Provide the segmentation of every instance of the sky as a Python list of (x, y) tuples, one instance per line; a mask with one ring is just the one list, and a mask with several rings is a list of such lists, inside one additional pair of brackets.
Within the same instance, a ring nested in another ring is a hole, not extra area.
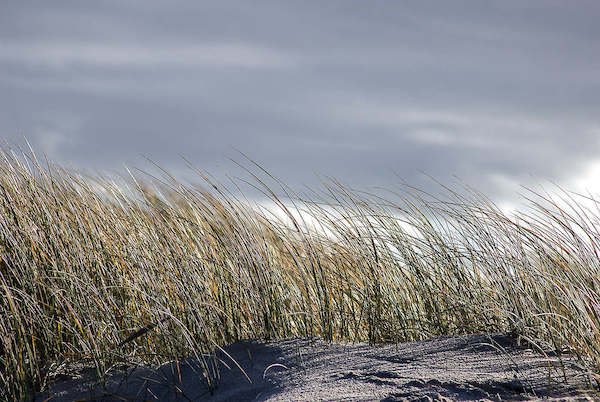
[(294, 187), (317, 185), (323, 177), (334, 177), (352, 187), (368, 190), (378, 187), (395, 188), (403, 181), (428, 190), (436, 185), (431, 178), (447, 184), (459, 180), (483, 192), (499, 202), (511, 202), (521, 185), (530, 186), (552, 182), (577, 191), (600, 191), (600, 3), (596, 1), (451, 1), (226, 1), (143, 1), (5, 1), (0, 7), (0, 140), (19, 145), (26, 137), (36, 151), (60, 163), (80, 169), (105, 172), (123, 172), (124, 165), (146, 168), (145, 156), (184, 179), (189, 173), (182, 155), (199, 168), (221, 177), (243, 175), (230, 159), (244, 161), (239, 150)]

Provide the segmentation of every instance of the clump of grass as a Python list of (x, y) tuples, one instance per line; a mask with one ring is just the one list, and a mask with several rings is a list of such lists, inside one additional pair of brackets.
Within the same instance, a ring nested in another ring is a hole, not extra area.
[(260, 208), (199, 172), (206, 188), (184, 185), (166, 174), (164, 181), (134, 177), (128, 188), (103, 177), (88, 177), (48, 164), (42, 165), (33, 154), (3, 150), (0, 154), (0, 399), (23, 399), (42, 389), (65, 362), (76, 360), (95, 367), (101, 377), (117, 364), (153, 364), (195, 354), (203, 364), (207, 386), (214, 387), (218, 376), (209, 355), (215, 347), (246, 338), (272, 339), (295, 336), (318, 336), (328, 340), (365, 340), (372, 343), (417, 340), (439, 335), (508, 330), (535, 344), (577, 354), (592, 373), (600, 373), (599, 284), (600, 215), (597, 200), (562, 192), (560, 198), (531, 193), (528, 210), (508, 215), (477, 193), (447, 191), (443, 200), (414, 189), (384, 196), (352, 190), (332, 180), (308, 196), (300, 196), (255, 165), (251, 184), (262, 191), (278, 209)]

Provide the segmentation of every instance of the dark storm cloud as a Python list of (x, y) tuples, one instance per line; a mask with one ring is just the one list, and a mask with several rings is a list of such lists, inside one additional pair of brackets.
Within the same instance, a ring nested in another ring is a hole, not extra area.
[(239, 148), (288, 182), (314, 184), (317, 174), (334, 176), (357, 187), (389, 186), (403, 179), (423, 186), (423, 171), (445, 182), (452, 174), (495, 196), (503, 196), (510, 185), (548, 179), (566, 183), (577, 179), (600, 155), (600, 124), (597, 111), (600, 104), (600, 7), (594, 2), (569, 3), (556, 1), (438, 2), (321, 1), (317, 2), (241, 1), (187, 2), (20, 2), (2, 6), (0, 17), (0, 128), (3, 138), (16, 143), (23, 135), (54, 159), (84, 168), (119, 169), (124, 162), (140, 165), (139, 154), (148, 155), (162, 165), (177, 172), (185, 165), (178, 154), (184, 154), (200, 167), (218, 173), (231, 173), (232, 165), (223, 162)]

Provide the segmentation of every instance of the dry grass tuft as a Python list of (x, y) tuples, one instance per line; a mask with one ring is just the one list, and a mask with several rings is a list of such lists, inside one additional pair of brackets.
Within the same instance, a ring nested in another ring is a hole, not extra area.
[(0, 158), (0, 399), (31, 397), (68, 361), (76, 360), (94, 366), (101, 377), (116, 364), (158, 363), (193, 354), (202, 360), (207, 386), (214, 387), (218, 379), (210, 353), (215, 347), (246, 338), (276, 338), (296, 336), (318, 336), (328, 340), (367, 340), (372, 343), (408, 341), (446, 334), (461, 334), (485, 331), (510, 331), (539, 346), (575, 353), (592, 372), (600, 373), (599, 218), (598, 201), (563, 192), (560, 199), (532, 193), (528, 211), (508, 216), (479, 194), (462, 195), (449, 190), (443, 201), (416, 190), (387, 197), (357, 192), (332, 181), (309, 200), (301, 197), (254, 165), (254, 182), (280, 209), (278, 213), (257, 207), (201, 175), (210, 191), (184, 185), (171, 178), (161, 183), (136, 178), (128, 189), (101, 177), (89, 178), (58, 167), (40, 164), (33, 154), (2, 150)]

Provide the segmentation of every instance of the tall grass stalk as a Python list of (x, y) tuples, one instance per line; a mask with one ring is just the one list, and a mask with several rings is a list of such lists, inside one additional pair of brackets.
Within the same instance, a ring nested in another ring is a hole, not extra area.
[(40, 161), (33, 154), (4, 149), (0, 157), (0, 399), (24, 399), (47, 386), (49, 380), (71, 361), (93, 366), (101, 377), (117, 364), (153, 364), (192, 355), (202, 361), (207, 387), (217, 386), (218, 376), (209, 353), (219, 346), (241, 339), (318, 336), (328, 340), (368, 341), (372, 343), (417, 340), (439, 335), (507, 330), (537, 345), (576, 354), (591, 372), (600, 373), (600, 311), (599, 284), (600, 213), (598, 201), (564, 192), (557, 198), (531, 192), (527, 211), (507, 215), (479, 193), (447, 191), (443, 200), (414, 189), (400, 193), (372, 194), (352, 190), (332, 180), (307, 196), (300, 196), (256, 165), (252, 167), (250, 184), (264, 193), (278, 210), (260, 208), (199, 172), (204, 187), (185, 185), (166, 175), (161, 181), (137, 175), (128, 188), (107, 178), (86, 176)]

